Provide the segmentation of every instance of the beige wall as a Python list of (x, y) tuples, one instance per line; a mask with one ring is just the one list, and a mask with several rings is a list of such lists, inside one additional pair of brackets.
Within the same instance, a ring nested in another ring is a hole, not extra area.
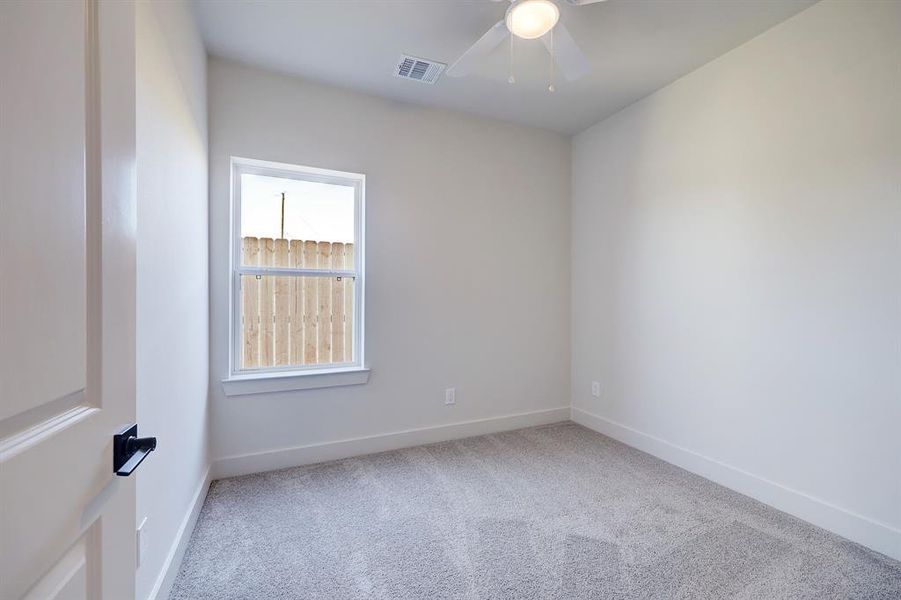
[[(824, 1), (575, 137), (573, 150), (572, 265), (573, 406), (602, 418), (594, 422), (669, 458), (677, 457), (738, 488), (901, 559), (901, 128), (901, 3)], [(601, 399), (590, 396), (590, 381), (601, 382)]]
[[(210, 63), (210, 238), (212, 307), (211, 382), (215, 458), (220, 458), (569, 406), (569, 139), (558, 134), (379, 99), (214, 59)], [(220, 381), (227, 376), (229, 173), (230, 155), (363, 173), (367, 178), (367, 218), (366, 359), (373, 372), (367, 385), (225, 398)], [(444, 406), (444, 389), (457, 388), (457, 405)]]

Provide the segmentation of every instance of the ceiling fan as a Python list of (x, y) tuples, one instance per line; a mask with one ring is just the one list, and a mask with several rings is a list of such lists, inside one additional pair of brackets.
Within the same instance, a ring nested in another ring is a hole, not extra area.
[[(552, 0), (509, 0), (509, 4), (504, 18), (495, 24), (483, 35), (447, 69), (446, 74), (452, 77), (461, 77), (468, 74), (495, 49), (512, 34), (517, 37), (528, 40), (540, 38), (566, 80), (573, 81), (585, 75), (591, 69), (588, 61), (565, 26), (559, 22), (560, 9)], [(574, 6), (583, 6), (605, 0), (565, 0), (567, 4)], [(547, 89), (554, 92), (553, 79)], [(512, 72), (509, 79), (510, 83), (515, 82)], [(493, 0), (498, 3), (507, 0)]]

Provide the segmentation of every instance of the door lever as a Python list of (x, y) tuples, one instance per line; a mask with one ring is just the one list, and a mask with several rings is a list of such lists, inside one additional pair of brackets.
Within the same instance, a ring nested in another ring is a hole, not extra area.
[(137, 437), (137, 424), (132, 424), (124, 429), (119, 433), (114, 435), (113, 450), (113, 470), (117, 476), (129, 476), (146, 457), (151, 452), (156, 448), (157, 441), (155, 437), (147, 437), (141, 438)]

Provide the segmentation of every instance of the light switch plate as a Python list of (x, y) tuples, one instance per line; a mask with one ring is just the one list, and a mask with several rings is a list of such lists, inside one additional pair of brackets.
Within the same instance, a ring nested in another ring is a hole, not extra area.
[(145, 528), (147, 521), (147, 517), (144, 517), (136, 531), (136, 568), (141, 566), (143, 556), (145, 555), (147, 550), (146, 545), (146, 532)]

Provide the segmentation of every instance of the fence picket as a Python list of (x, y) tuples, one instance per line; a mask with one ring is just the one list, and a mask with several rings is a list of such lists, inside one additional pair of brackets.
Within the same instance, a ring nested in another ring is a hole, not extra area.
[[(270, 276), (264, 276), (259, 280), (260, 284), (260, 366), (274, 366), (274, 278)], [(260, 238), (260, 266), (274, 267), (275, 245), (274, 240), (270, 238)]]
[[(290, 297), (291, 277), (272, 277), (274, 281), (274, 365), (281, 366), (290, 365), (290, 311), (291, 301)], [(287, 239), (277, 239), (273, 241), (275, 246), (274, 259), (274, 267), (289, 267), (289, 245)]]
[[(332, 362), (337, 363), (345, 362), (344, 335), (345, 324), (343, 316), (344, 308), (344, 284), (343, 279), (341, 281), (331, 280), (332, 294), (332, 300), (330, 309)], [(341, 270), (345, 268), (345, 252), (343, 243), (331, 243), (331, 264), (333, 270)]]
[[(317, 277), (318, 283), (318, 346), (317, 350), (318, 362), (323, 363), (331, 362), (331, 326), (330, 315), (332, 278), (326, 277)], [(320, 268), (327, 269), (330, 264), (331, 244), (327, 242), (318, 242), (318, 263)]]
[[(243, 312), (242, 327), (243, 368), (255, 368), (259, 366), (259, 345), (260, 341), (259, 320), (259, 281), (253, 276), (241, 276)], [(242, 241), (242, 263), (247, 266), (257, 266), (259, 262), (259, 240), (255, 237), (245, 237)]]
[[(293, 277), (291, 281), (291, 297), (289, 313), (290, 329), (290, 364), (299, 365), (304, 363), (303, 344), (304, 329), (303, 312), (303, 278)], [(299, 240), (291, 240), (289, 251), (290, 266), (294, 268), (303, 268), (303, 242)]]
[[(303, 311), (304, 333), (304, 364), (317, 364), (318, 336), (317, 303), (317, 287), (315, 279), (311, 277), (305, 277), (303, 285), (304, 298)], [(303, 259), (305, 268), (316, 268), (318, 262), (317, 243), (313, 241), (306, 241), (303, 245)]]
[[(344, 306), (342, 312), (342, 318), (344, 322), (344, 345), (345, 361), (349, 362), (354, 360), (353, 347), (353, 330), (357, 325), (354, 321), (354, 287), (357, 282), (351, 278), (347, 278), (343, 281), (344, 291)], [(347, 243), (344, 248), (345, 254), (345, 269), (354, 269), (354, 245), (351, 243)]]

